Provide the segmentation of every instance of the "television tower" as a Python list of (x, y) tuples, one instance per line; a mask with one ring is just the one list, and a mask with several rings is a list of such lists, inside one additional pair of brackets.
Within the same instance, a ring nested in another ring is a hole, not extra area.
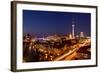
[(75, 23), (76, 22), (72, 21), (72, 37), (74, 40), (75, 36), (75, 27), (74, 29), (75, 25)]

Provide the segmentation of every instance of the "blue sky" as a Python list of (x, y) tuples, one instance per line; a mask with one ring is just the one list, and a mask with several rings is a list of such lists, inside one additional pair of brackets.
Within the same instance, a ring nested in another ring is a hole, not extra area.
[(55, 34), (66, 35), (70, 33), (71, 33), (72, 29), (72, 21), (74, 21), (75, 25), (75, 33), (76, 35), (80, 33), (80, 32), (84, 32), (86, 35), (90, 35), (91, 31), (91, 19), (90, 21), (91, 17), (91, 14), (89, 13), (83, 13), (67, 12), (61, 12), (45, 11), (39, 11), (27, 10), (23, 10), (23, 31), (25, 34), (29, 33), (33, 35), (40, 36), (52, 35)]

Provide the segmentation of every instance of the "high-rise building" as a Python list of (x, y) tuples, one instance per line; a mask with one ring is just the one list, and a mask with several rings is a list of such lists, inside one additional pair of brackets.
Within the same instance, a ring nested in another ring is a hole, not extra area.
[(80, 32), (80, 37), (84, 37), (84, 32)]
[(71, 33), (69, 35), (69, 39), (72, 39), (73, 37)]

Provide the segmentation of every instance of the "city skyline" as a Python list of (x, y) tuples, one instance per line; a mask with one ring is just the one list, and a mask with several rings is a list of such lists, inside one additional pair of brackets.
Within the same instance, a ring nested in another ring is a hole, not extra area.
[(47, 11), (41, 11), (27, 10), (23, 10), (23, 33), (30, 33), (34, 35), (41, 36), (51, 35), (55, 34), (66, 35), (72, 32), (72, 25), (74, 21), (75, 27), (75, 35), (79, 34), (80, 32), (84, 32), (85, 34), (90, 36), (91, 32), (91, 17), (90, 13), (83, 13), (67, 12), (63, 12)]

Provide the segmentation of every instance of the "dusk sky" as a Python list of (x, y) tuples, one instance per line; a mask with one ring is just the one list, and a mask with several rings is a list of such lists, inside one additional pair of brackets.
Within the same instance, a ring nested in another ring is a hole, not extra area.
[(39, 11), (27, 10), (23, 10), (23, 33), (27, 34), (28, 33), (33, 34), (31, 35), (44, 36), (51, 35), (55, 34), (66, 35), (70, 33), (71, 33), (72, 29), (72, 21), (74, 21), (75, 25), (75, 35), (79, 35), (80, 32), (84, 32), (84, 34), (89, 35), (90, 35), (91, 31), (91, 14), (89, 13), (83, 13), (67, 12), (57, 12), (53, 11), (55, 12), (51, 11)]

